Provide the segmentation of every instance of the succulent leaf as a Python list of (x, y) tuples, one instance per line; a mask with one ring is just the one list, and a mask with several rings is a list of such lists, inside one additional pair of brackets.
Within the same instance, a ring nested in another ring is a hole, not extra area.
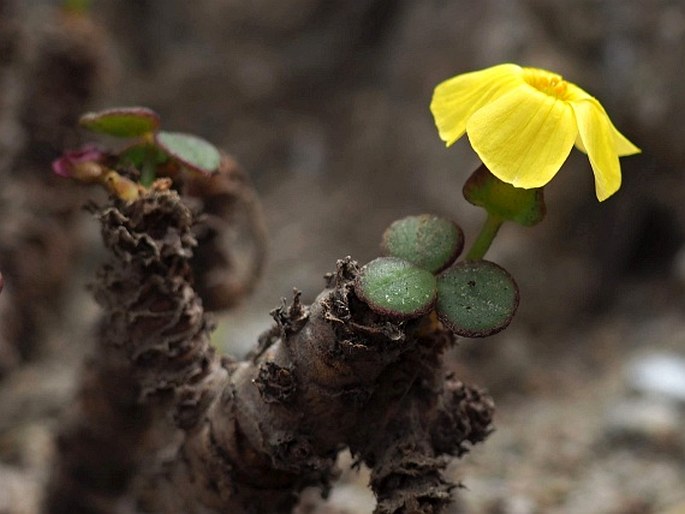
[(156, 136), (156, 141), (160, 148), (183, 165), (191, 170), (207, 174), (215, 172), (219, 167), (221, 161), (221, 157), (220, 153), (214, 145), (199, 137), (192, 135), (183, 133), (160, 131)]
[(437, 279), (438, 296), (436, 311), (441, 321), (457, 334), (466, 337), (485, 337), (501, 331), (509, 325), (516, 311), (519, 301), (519, 293), (517, 284), (508, 272), (496, 264), (485, 260), (463, 261), (439, 275)]
[(82, 116), (79, 121), (83, 127), (94, 132), (102, 133), (117, 137), (128, 138), (141, 136), (148, 133), (152, 133), (159, 129), (160, 121), (159, 115), (150, 109), (143, 107), (119, 107), (96, 112), (87, 113)]
[(405, 260), (395, 257), (380, 257), (362, 267), (356, 279), (354, 287), (357, 295), (374, 311), (380, 314), (395, 318), (414, 318), (426, 313), (433, 307), (436, 297), (436, 280), (434, 275), (425, 269), (420, 268)]
[(463, 230), (450, 220), (427, 214), (416, 216), (410, 216), (394, 222), (384, 233), (382, 245), (385, 253), (393, 256), (402, 258), (433, 273), (436, 273), (446, 268), (454, 262), (463, 249), (464, 241)]

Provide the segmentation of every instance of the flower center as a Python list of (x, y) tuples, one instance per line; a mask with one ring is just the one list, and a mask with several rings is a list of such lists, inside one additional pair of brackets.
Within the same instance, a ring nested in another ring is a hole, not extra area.
[(561, 76), (541, 69), (527, 67), (523, 69), (523, 77), (526, 82), (533, 87), (541, 92), (558, 99), (563, 100), (567, 99), (568, 87), (568, 83), (563, 80)]

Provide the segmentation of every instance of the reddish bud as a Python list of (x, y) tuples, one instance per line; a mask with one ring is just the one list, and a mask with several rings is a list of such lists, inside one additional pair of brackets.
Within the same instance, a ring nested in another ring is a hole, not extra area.
[(106, 153), (96, 146), (92, 145), (86, 145), (80, 149), (67, 152), (59, 158), (52, 161), (52, 169), (55, 174), (67, 178), (73, 178), (85, 181), (91, 181), (99, 177), (99, 173), (95, 170), (101, 168), (96, 164), (101, 162), (107, 157)]

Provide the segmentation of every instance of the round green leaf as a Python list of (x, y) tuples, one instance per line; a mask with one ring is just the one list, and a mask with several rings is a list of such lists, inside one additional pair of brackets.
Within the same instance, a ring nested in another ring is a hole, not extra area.
[(519, 303), (519, 292), (515, 281), (507, 271), (492, 262), (482, 260), (461, 262), (439, 275), (437, 279), (438, 297), (436, 311), (441, 321), (458, 335), (469, 337), (485, 337), (501, 331), (508, 326), (514, 315)]
[(535, 225), (544, 219), (546, 210), (542, 188), (527, 189), (517, 188), (497, 178), (489, 171), (485, 165), (481, 165), (469, 178), (463, 187), (463, 195), (471, 204), (482, 207), (491, 214), (501, 219), (514, 221), (525, 226)]
[(159, 127), (160, 121), (158, 114), (148, 108), (142, 107), (121, 107), (95, 112), (87, 113), (80, 117), (80, 124), (84, 127), (92, 131), (118, 137), (122, 137), (126, 138), (139, 136), (156, 131)]
[(463, 231), (452, 221), (432, 215), (425, 214), (417, 216), (410, 216), (394, 222), (384, 233), (382, 246), (386, 254), (402, 258), (433, 273), (436, 273), (446, 268), (454, 262), (463, 249), (464, 241)]
[(176, 159), (183, 165), (195, 171), (209, 174), (214, 172), (218, 169), (221, 159), (221, 155), (215, 146), (203, 139), (193, 135), (180, 133), (160, 131), (156, 136), (156, 142), (165, 152)]
[(417, 317), (430, 311), (436, 299), (436, 280), (434, 275), (426, 270), (418, 267), (403, 259), (392, 257), (380, 257), (362, 267), (355, 281), (354, 287), (357, 295), (374, 311), (380, 314), (396, 318), (410, 318)]

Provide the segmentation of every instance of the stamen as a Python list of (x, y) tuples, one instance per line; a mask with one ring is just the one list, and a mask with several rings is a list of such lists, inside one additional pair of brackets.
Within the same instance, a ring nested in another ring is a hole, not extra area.
[(546, 94), (562, 100), (565, 99), (567, 92), (567, 82), (559, 75), (535, 68), (524, 68), (524, 80), (533, 87)]

